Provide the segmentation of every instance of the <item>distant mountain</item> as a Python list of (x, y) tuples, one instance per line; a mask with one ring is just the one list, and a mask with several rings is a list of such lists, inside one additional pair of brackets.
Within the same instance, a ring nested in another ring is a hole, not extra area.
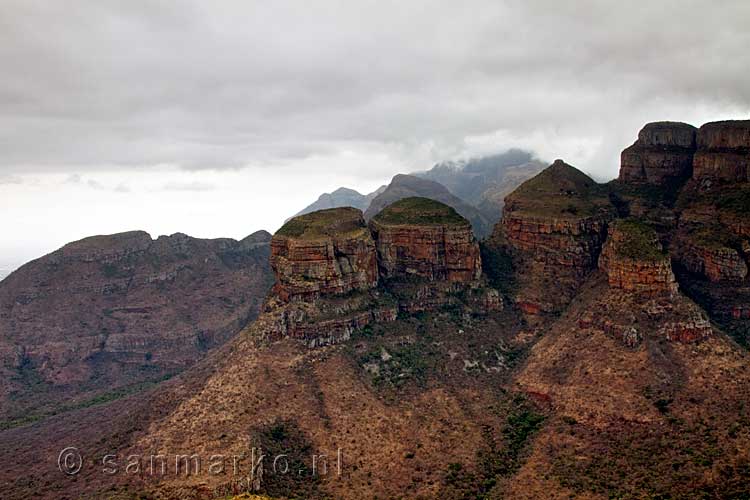
[(414, 173), (413, 175), (440, 183), (456, 196), (479, 209), (485, 218), (494, 224), (501, 216), (504, 198), (522, 183), (542, 171), (546, 166), (529, 152), (517, 149), (512, 149), (503, 153), (459, 161), (449, 161), (436, 164), (433, 168), (427, 171)]
[(229, 239), (198, 239), (179, 233), (154, 239), (145, 231), (123, 233), (85, 238), (22, 266), (0, 283), (0, 428), (10, 422), (41, 416), (57, 410), (61, 405), (74, 406), (117, 390), (125, 390), (178, 372), (202, 358), (208, 350), (225, 342), (256, 315), (273, 279), (269, 263), (271, 235), (263, 230), (240, 241)]
[(410, 197), (422, 197), (439, 201), (453, 208), (471, 223), (476, 236), (481, 238), (491, 234), (493, 225), (478, 209), (454, 195), (442, 184), (426, 179), (404, 174), (400, 174), (395, 176), (385, 190), (374, 198), (365, 212), (365, 217), (368, 221), (387, 206), (402, 199)]
[(343, 187), (336, 190), (331, 193), (325, 193), (320, 196), (318, 200), (296, 214), (295, 216), (301, 215), (325, 209), (344, 207), (352, 207), (364, 211), (367, 209), (372, 199), (386, 189), (386, 186), (381, 186), (379, 189), (369, 194), (364, 195), (355, 190)]

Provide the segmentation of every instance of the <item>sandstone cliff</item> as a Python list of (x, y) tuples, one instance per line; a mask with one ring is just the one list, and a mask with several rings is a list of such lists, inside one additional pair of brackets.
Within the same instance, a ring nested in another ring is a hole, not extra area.
[(370, 223), (371, 230), (377, 243), (378, 261), (381, 277), (385, 279), (409, 277), (421, 277), (433, 281), (445, 281), (469, 283), (478, 281), (481, 276), (481, 261), (478, 244), (472, 233), (469, 223), (448, 206), (426, 198), (405, 198), (387, 207), (374, 217)]
[(698, 132), (697, 139), (698, 150), (695, 155), (693, 169), (693, 178), (697, 180), (710, 180), (734, 182), (746, 182), (750, 180), (750, 120), (743, 121), (724, 121), (708, 123), (702, 126)]
[[(607, 221), (614, 217), (614, 209), (609, 202), (605, 189), (573, 167), (558, 160), (543, 172), (523, 184), (506, 198), (504, 216), (496, 228), (492, 240), (500, 251), (507, 251), (512, 259), (516, 284), (515, 301), (525, 311), (531, 313), (559, 311), (563, 308), (596, 265), (605, 235)], [(554, 295), (548, 292), (554, 288)]]
[(692, 172), (693, 156), (696, 149), (696, 129), (692, 125), (676, 122), (657, 122), (648, 124), (638, 133), (638, 140), (622, 152), (619, 179), (624, 182), (640, 182), (657, 185), (664, 185), (677, 180), (689, 178)]
[(353, 291), (364, 291), (377, 286), (377, 266), (374, 242), (359, 210), (352, 208), (335, 208), (295, 217), (286, 223), (274, 236), (271, 242), (271, 265), (278, 280), (273, 290), (282, 300), (312, 299), (322, 295), (343, 294)]

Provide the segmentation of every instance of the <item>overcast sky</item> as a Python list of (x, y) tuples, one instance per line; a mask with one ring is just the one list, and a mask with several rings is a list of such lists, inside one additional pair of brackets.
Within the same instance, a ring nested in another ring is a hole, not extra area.
[(154, 236), (179, 231), (202, 237), (242, 237), (258, 229), (276, 230), (283, 220), (316, 199), (319, 194), (344, 185), (366, 192), (388, 181), (393, 174), (429, 168), (434, 162), (521, 147), (529, 149), (545, 160), (561, 158), (602, 180), (616, 176), (620, 150), (632, 143), (644, 122), (669, 119), (694, 123), (750, 116), (750, 3), (746, 1), (461, 1), (212, 1), (0, 0), (0, 268), (12, 267), (86, 235), (144, 228)]

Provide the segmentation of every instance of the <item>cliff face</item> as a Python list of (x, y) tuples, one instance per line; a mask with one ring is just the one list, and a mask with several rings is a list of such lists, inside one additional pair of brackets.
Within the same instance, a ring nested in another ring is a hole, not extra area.
[[(152, 239), (146, 232), (130, 232), (108, 236), (96, 236), (72, 243), (46, 256), (26, 264), (0, 283), (0, 352), (3, 374), (2, 393), (4, 397), (12, 392), (16, 401), (12, 406), (15, 411), (40, 411), (65, 399), (90, 397), (104, 391), (160, 377), (181, 370), (202, 358), (209, 348), (222, 344), (256, 315), (272, 282), (271, 268), (268, 264), (270, 235), (262, 231), (239, 242), (231, 239), (203, 240), (180, 234)], [(2, 404), (3, 410), (9, 410), (11, 405)]]
[[(504, 215), (493, 237), (496, 244), (505, 248), (512, 256), (517, 284), (516, 302), (524, 311), (531, 313), (559, 311), (566, 305), (589, 274), (595, 268), (606, 232), (606, 224), (614, 215), (614, 210), (601, 187), (580, 171), (558, 160), (541, 174), (523, 184), (506, 199)], [(554, 294), (549, 293), (552, 286), (555, 290)]]
[(673, 122), (657, 122), (648, 124), (638, 133), (638, 140), (631, 146), (622, 151), (621, 157), (620, 180), (624, 182), (633, 182), (663, 185), (673, 180), (690, 178), (692, 170), (693, 158), (696, 148), (696, 128), (685, 123)]
[(698, 132), (697, 139), (698, 150), (695, 155), (693, 170), (693, 178), (697, 180), (706, 179), (722, 181), (730, 181), (747, 182), (750, 178), (750, 120), (744, 121), (725, 121), (709, 123), (702, 126)]
[(450, 307), (464, 307), (476, 313), (502, 309), (502, 302), (497, 291), (481, 287), (481, 261), (478, 244), (473, 237), (470, 224), (447, 205), (424, 198), (408, 198), (387, 207), (366, 227), (361, 211), (351, 208), (323, 210), (292, 219), (274, 235), (271, 245), (271, 264), (276, 276), (276, 283), (260, 317), (251, 328), (253, 337), (268, 342), (292, 337), (313, 348), (348, 340), (353, 333), (373, 324), (395, 321), (399, 312), (412, 313)]
[(378, 261), (381, 277), (385, 279), (404, 277), (421, 277), (431, 281), (444, 281), (469, 283), (481, 279), (481, 261), (478, 244), (472, 233), (470, 225), (451, 208), (435, 201), (423, 198), (407, 198), (393, 204), (382, 211), (369, 223), (377, 244)]
[(670, 297), (677, 293), (678, 287), (672, 270), (669, 256), (663, 249), (654, 230), (644, 224), (631, 220), (622, 220), (610, 225), (607, 239), (599, 260), (599, 268), (606, 273), (610, 287), (628, 292), (636, 293), (642, 296), (653, 297), (663, 296)]
[(355, 291), (369, 290), (377, 285), (377, 266), (374, 242), (359, 210), (351, 208), (336, 208), (299, 216), (287, 222), (271, 240), (271, 265), (278, 279), (273, 291), (283, 300), (308, 300), (323, 295), (343, 294)]

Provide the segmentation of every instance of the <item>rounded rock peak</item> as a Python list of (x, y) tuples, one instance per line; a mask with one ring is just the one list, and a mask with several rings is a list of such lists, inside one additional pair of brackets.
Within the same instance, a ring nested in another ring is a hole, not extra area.
[(695, 148), (697, 128), (689, 124), (681, 122), (661, 121), (646, 124), (640, 131), (638, 135), (638, 139), (640, 144), (645, 147), (672, 147), (692, 149)]
[(320, 210), (295, 217), (289, 220), (278, 230), (274, 236), (305, 240), (323, 239), (335, 237), (351, 237), (368, 230), (364, 220), (362, 210), (350, 207), (335, 208)]
[(408, 197), (395, 202), (385, 208), (374, 217), (373, 222), (383, 225), (450, 226), (470, 226), (469, 222), (451, 207), (438, 201), (422, 197)]

